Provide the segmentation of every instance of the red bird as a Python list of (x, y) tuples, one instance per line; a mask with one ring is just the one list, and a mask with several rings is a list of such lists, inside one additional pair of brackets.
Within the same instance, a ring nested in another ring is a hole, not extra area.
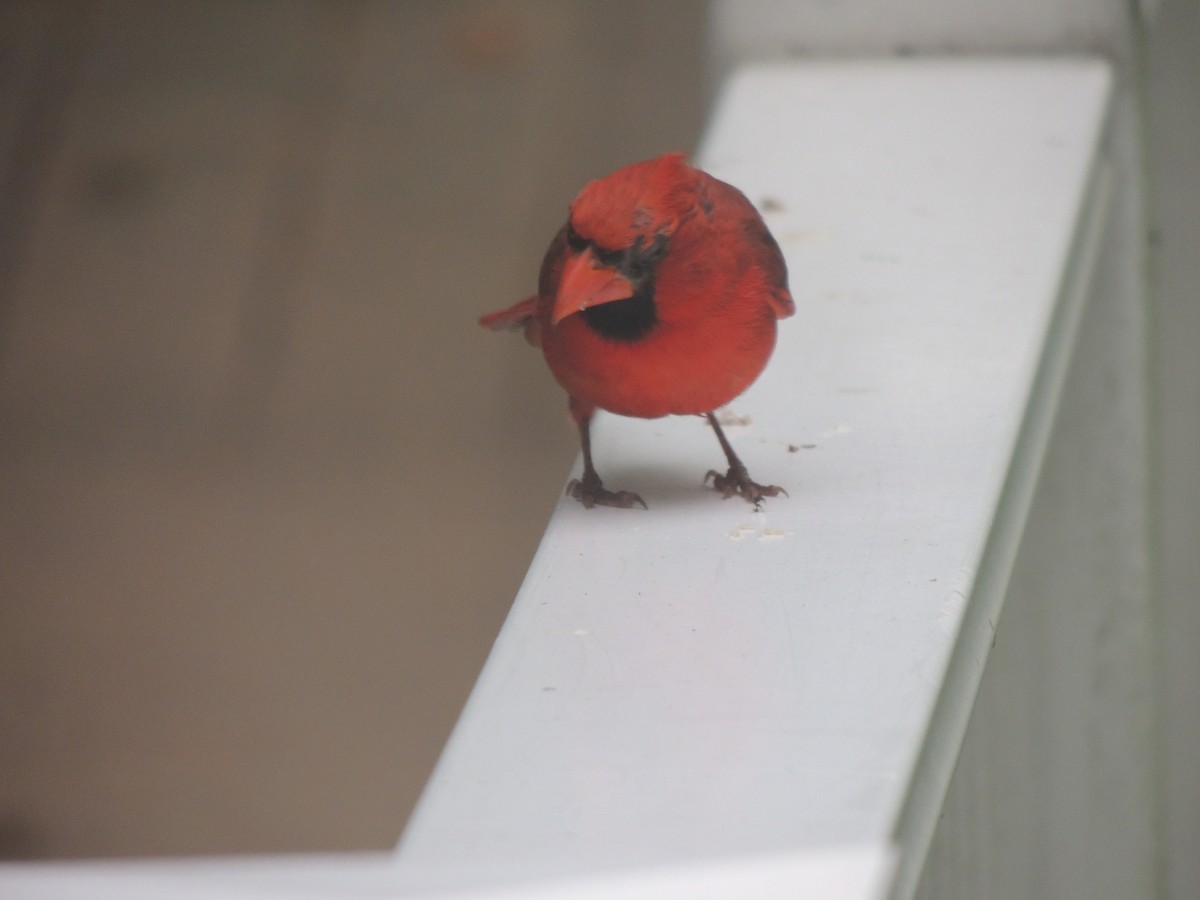
[(568, 393), (570, 412), (578, 427), (584, 460), (583, 478), (571, 482), (567, 491), (586, 507), (647, 505), (635, 492), (605, 490), (592, 462), (588, 425), (597, 407), (625, 416), (653, 418), (669, 415), (706, 415), (730, 464), (725, 475), (711, 469), (706, 476), (727, 499), (735, 493), (758, 505), (764, 497), (787, 493), (778, 486), (755, 484), (723, 433), (712, 412), (743, 392), (763, 370), (775, 344), (777, 319), (794, 314), (785, 260), (757, 210), (739, 190), (687, 164), (682, 154), (673, 153), (625, 167), (585, 186), (570, 206), (568, 221), (553, 239), (540, 268), (538, 294), (508, 309), (482, 316), (480, 324), (493, 330), (523, 329), (528, 342), (540, 347), (555, 378)]

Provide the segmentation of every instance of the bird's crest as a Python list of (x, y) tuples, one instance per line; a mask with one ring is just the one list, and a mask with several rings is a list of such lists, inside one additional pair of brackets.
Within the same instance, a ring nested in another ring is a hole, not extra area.
[(647, 244), (659, 235), (670, 236), (682, 218), (696, 202), (693, 193), (697, 172), (688, 165), (682, 153), (675, 152), (627, 166), (603, 178), (591, 182), (584, 187), (570, 206), (570, 223), (577, 233), (602, 248), (616, 250), (630, 247), (640, 235)]

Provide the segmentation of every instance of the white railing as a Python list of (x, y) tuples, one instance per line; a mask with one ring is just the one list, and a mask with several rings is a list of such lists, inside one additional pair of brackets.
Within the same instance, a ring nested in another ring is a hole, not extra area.
[(939, 889), (925, 863), (943, 812), (1007, 591), (1108, 220), (1111, 171), (1101, 151), (1111, 87), (1107, 65), (1091, 59), (800, 63), (745, 69), (729, 80), (698, 161), (760, 202), (788, 260), (799, 313), (781, 324), (780, 344), (765, 376), (735, 407), (751, 423), (728, 432), (754, 476), (789, 489), (762, 512), (703, 490), (699, 478), (721, 458), (713, 436), (700, 420), (599, 419), (594, 435), (596, 459), (609, 483), (641, 492), (650, 510), (586, 510), (564, 498), (394, 860), (380, 857), (167, 864), (9, 867), (0, 871), (0, 895), (20, 897), (81, 896), (880, 897)]

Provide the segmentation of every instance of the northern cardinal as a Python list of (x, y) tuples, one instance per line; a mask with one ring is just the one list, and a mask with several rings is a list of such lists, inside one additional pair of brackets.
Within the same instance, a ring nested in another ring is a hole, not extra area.
[(552, 241), (540, 268), (537, 294), (505, 310), (482, 316), (479, 324), (493, 330), (523, 330), (529, 343), (540, 347), (555, 378), (568, 393), (570, 413), (578, 427), (584, 462), (582, 477), (568, 484), (568, 492), (585, 506), (647, 507), (636, 492), (605, 490), (593, 464), (588, 426), (596, 408), (627, 416), (653, 418), (669, 415), (706, 415), (730, 464), (725, 475), (711, 469), (704, 478), (727, 498), (736, 493), (758, 506), (764, 497), (787, 493), (777, 486), (754, 483), (724, 435), (713, 411), (743, 392), (762, 371), (775, 345), (777, 319), (794, 314), (784, 259), (757, 210), (739, 190), (687, 164), (682, 153), (671, 153), (623, 168), (584, 187), (570, 206), (569, 219)]

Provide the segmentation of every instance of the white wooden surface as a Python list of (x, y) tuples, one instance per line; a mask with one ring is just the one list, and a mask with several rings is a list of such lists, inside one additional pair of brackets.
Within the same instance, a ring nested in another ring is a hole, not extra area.
[[(960, 3), (953, 0), (905, 0), (899, 3), (882, 0), (717, 0), (713, 4), (713, 27), (719, 57), (727, 61), (756, 60), (789, 54), (822, 54), (889, 55), (915, 52), (925, 54), (952, 51), (972, 53), (1061, 54), (1111, 47), (1129, 6), (1104, 0), (1010, 0), (1004, 3)], [(1146, 9), (1153, 0), (1143, 0), (1138, 5)]]
[(1153, 521), (1158, 655), (1160, 683), (1157, 699), (1163, 749), (1158, 761), (1162, 792), (1163, 896), (1183, 898), (1200, 897), (1200, 738), (1200, 552), (1200, 354), (1200, 309), (1196, 289), (1200, 281), (1200, 87), (1200, 8), (1193, 0), (1163, 0), (1161, 14), (1146, 36), (1146, 160), (1153, 245), (1148, 255), (1148, 279), (1154, 291), (1149, 344), (1155, 418), (1152, 446), (1153, 495), (1156, 507)]
[[(770, 208), (768, 219), (788, 258), (799, 313), (782, 325), (779, 349), (765, 376), (734, 408), (752, 423), (728, 431), (753, 474), (790, 490), (760, 513), (702, 490), (699, 478), (721, 460), (714, 438), (698, 420), (638, 421), (604, 417), (594, 432), (597, 463), (610, 486), (638, 490), (650, 511), (592, 510), (562, 501), (479, 682), (401, 843), (396, 865), (381, 874), (376, 860), (343, 869), (347, 893), (524, 892), (522, 884), (580, 888), (667, 876), (644, 896), (663, 896), (697, 872), (737, 872), (746, 859), (785, 861), (777, 894), (826, 897), (819, 873), (839, 870), (845, 897), (879, 895), (898, 827), (903, 847), (919, 854), (928, 840), (992, 635), (970, 611), (995, 514), (1031, 492), (1040, 445), (1023, 431), (1047, 337), (1052, 355), (1066, 354), (1071, 334), (1056, 314), (1106, 108), (1108, 69), (1096, 60), (795, 64), (746, 70), (725, 91), (699, 161)], [(66, 874), (17, 868), (0, 871), (0, 886), (20, 887), (23, 897), (52, 896)], [(918, 782), (926, 803), (909, 801), (932, 721), (944, 776)], [(174, 895), (161, 884), (145, 896), (230, 896), (229, 888), (180, 876)], [(275, 897), (293, 889), (249, 880), (245, 890)], [(960, 684), (938, 705), (951, 656)]]
[[(400, 863), (416, 885), (463, 886), (843, 843), (888, 846), (901, 814), (1022, 433), (1044, 340), (1054, 317), (1106, 107), (1108, 70), (1096, 61), (780, 65), (742, 72), (725, 93), (699, 161), (773, 208), (767, 217), (787, 255), (800, 312), (783, 326), (776, 356), (761, 382), (734, 405), (754, 423), (730, 434), (753, 474), (790, 490), (759, 515), (703, 492), (698, 477), (720, 459), (712, 438), (697, 420), (602, 420), (594, 436), (598, 467), (611, 485), (641, 491), (650, 512), (587, 511), (563, 500), (483, 674), (400, 846)], [(951, 690), (934, 735), (953, 759), (992, 634), (973, 626), (956, 652), (966, 690)], [(932, 795), (904, 826), (927, 839), (941, 798)], [(1027, 499), (1038, 460), (1016, 459), (1017, 488)]]
[(1139, 151), (1142, 138), (1127, 84), (1117, 88), (1100, 158), (1111, 185), (1094, 199), (1107, 199), (1109, 215), (1093, 217), (1095, 267), (1090, 276), (1073, 279), (1072, 289), (1087, 293), (1079, 315), (1078, 334), (1037, 486), (1005, 596), (998, 631), (917, 894), (926, 899), (1086, 897), (1092, 900), (1195, 895), (1168, 886), (1157, 767), (1162, 757), (1156, 716), (1173, 722), (1180, 708), (1156, 708), (1153, 624), (1159, 601), (1153, 595), (1149, 501), (1146, 291), (1140, 246), (1145, 231)]
[[(320, 900), (349, 897), (446, 897), (442, 892), (413, 892), (406, 888), (390, 854), (343, 854), (206, 860), (11, 865), (0, 871), (0, 887), (6, 900), (125, 900), (129, 898), (164, 898), (168, 900), (282, 900), (287, 897)], [(872, 849), (844, 848), (820, 852), (714, 860), (689, 865), (637, 868), (593, 875), (452, 892), (456, 900), (726, 900), (734, 896), (740, 900), (850, 900), (873, 893), (883, 881), (889, 868), (888, 856)]]
[[(1130, 265), (1129, 248), (1138, 238), (1135, 180), (1113, 184), (1110, 218), (1079, 325), (1079, 337), (1027, 522), (1018, 547), (996, 637), (916, 896), (929, 900), (1083, 897), (1100, 900), (1173, 896), (1157, 880), (1161, 836), (1156, 833), (1154, 689), (1147, 527), (1144, 307), (1139, 272)], [(1103, 156), (1120, 157), (1109, 140)]]

